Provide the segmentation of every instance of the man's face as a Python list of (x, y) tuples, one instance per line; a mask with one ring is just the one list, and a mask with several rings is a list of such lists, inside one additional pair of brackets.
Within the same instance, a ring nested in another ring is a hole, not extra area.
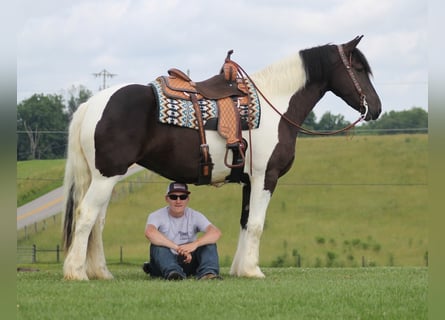
[(174, 216), (182, 216), (187, 205), (190, 199), (188, 194), (184, 193), (176, 192), (174, 192), (166, 196), (166, 200), (169, 205), (170, 210), (170, 214)]

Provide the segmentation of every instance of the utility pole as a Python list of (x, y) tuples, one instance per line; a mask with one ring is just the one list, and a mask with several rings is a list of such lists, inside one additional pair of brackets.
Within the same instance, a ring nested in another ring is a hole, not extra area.
[(106, 84), (106, 78), (111, 78), (117, 75), (118, 74), (113, 74), (109, 72), (105, 69), (103, 69), (103, 70), (97, 73), (93, 73), (93, 74), (96, 78), (98, 77), (102, 77), (103, 81), (103, 83), (102, 88), (98, 88), (101, 90), (105, 89), (107, 87)]

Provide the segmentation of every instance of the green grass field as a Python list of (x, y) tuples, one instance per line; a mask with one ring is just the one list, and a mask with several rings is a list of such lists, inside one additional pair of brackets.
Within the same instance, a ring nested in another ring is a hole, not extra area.
[(53, 265), (36, 265), (42, 269), (38, 272), (17, 272), (17, 319), (108, 319), (234, 319), (371, 319), (417, 320), (427, 319), (427, 268), (401, 267), (363, 268), (266, 268), (267, 279), (250, 279), (229, 277), (227, 268), (222, 270), (223, 280), (200, 281), (189, 279), (179, 282), (173, 282), (151, 279), (141, 272), (139, 266), (121, 265), (109, 266), (116, 278), (110, 281), (68, 282), (62, 280), (61, 270)]
[[(104, 246), (110, 269), (116, 278), (110, 281), (69, 282), (62, 280), (62, 263), (55, 263), (55, 252), (38, 252), (36, 264), (30, 264), (30, 257), (17, 257), (17, 266), (35, 268), (39, 272), (17, 272), (17, 319), (24, 319), (323, 319), (427, 319), (428, 257), (427, 194), (428, 135), (395, 135), (391, 136), (366, 136), (298, 139), (295, 163), (291, 171), (280, 180), (268, 210), (260, 251), (260, 265), (266, 276), (265, 280), (229, 277), (229, 267), (238, 241), (241, 186), (232, 184), (221, 187), (191, 186), (192, 196), (190, 205), (206, 214), (224, 233), (218, 244), (224, 280), (205, 282), (189, 279), (182, 282), (172, 282), (148, 279), (141, 269), (141, 263), (147, 259), (148, 243), (144, 236), (144, 228), (148, 213), (164, 205), (163, 195), (168, 181), (148, 172), (142, 172), (127, 179), (116, 186), (108, 212), (104, 233)], [(41, 193), (43, 189), (62, 184), (64, 160), (51, 161), (18, 163), (18, 203), (23, 203)], [(17, 245), (21, 247), (36, 244), (39, 249), (54, 249), (60, 242), (60, 215), (43, 223), (39, 223), (25, 234), (23, 229), (17, 232)]]
[(47, 160), (21, 161), (17, 162), (17, 206), (20, 206), (54, 189), (62, 185), (63, 180), (65, 160), (61, 159), (55, 160)]
[[(428, 135), (387, 135), (298, 139), (296, 159), (291, 171), (280, 180), (269, 207), (260, 249), (260, 266), (343, 267), (372, 266), (423, 266), (427, 265), (428, 245), (427, 211), (428, 197), (427, 189)], [(117, 185), (108, 211), (104, 234), (104, 242), (107, 259), (111, 262), (119, 262), (122, 246), (123, 262), (139, 263), (147, 259), (148, 243), (143, 234), (148, 213), (164, 205), (163, 195), (168, 181), (146, 171), (133, 176)], [(222, 266), (229, 266), (236, 248), (238, 238), (241, 186), (230, 184), (219, 188), (204, 186), (191, 186), (192, 194), (190, 205), (206, 214), (222, 231), (223, 235), (218, 244)], [(60, 242), (60, 215), (54, 220), (37, 226), (38, 232), (29, 231), (26, 239), (23, 230), (18, 231), (18, 246), (29, 246), (35, 243), (38, 248), (55, 248)], [(18, 164), (18, 178), (42, 176), (47, 180), (63, 182), (63, 160), (49, 161), (50, 167), (37, 162), (39, 167), (32, 168), (32, 162)], [(37, 258), (41, 261), (54, 261), (54, 254), (40, 253)], [(18, 195), (32, 193), (19, 182)]]

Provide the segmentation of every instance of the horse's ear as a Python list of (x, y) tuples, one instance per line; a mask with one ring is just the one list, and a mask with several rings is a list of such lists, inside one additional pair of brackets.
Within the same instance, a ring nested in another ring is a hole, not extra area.
[(344, 44), (345, 49), (347, 50), (351, 50), (355, 48), (361, 40), (363, 37), (363, 35), (355, 37), (353, 40), (352, 40), (347, 43)]

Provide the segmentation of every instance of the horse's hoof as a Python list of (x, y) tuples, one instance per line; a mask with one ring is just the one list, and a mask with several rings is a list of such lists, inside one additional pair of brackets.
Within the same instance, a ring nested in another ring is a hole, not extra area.
[(107, 268), (104, 268), (102, 269), (91, 272), (87, 272), (89, 279), (110, 280), (115, 279), (111, 273)]
[(77, 267), (77, 268), (65, 263), (63, 270), (64, 278), (66, 280), (89, 280), (86, 271), (84, 267)]
[(88, 281), (89, 279), (86, 274), (78, 274), (74, 273), (64, 272), (64, 280), (73, 281)]
[(257, 267), (252, 270), (232, 270), (230, 271), (230, 275), (241, 277), (254, 278), (265, 278), (265, 276), (263, 272), (261, 271), (259, 267)]

